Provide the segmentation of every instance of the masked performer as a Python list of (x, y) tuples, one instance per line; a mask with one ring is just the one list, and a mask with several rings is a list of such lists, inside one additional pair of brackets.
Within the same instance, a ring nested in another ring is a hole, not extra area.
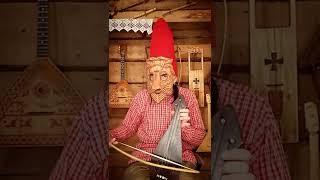
[[(137, 93), (131, 104), (129, 109), (124, 119), (119, 127), (110, 131), (111, 143), (115, 141), (124, 141), (133, 135), (137, 132), (139, 140), (137, 148), (141, 149), (150, 153), (154, 152), (160, 140), (166, 131), (172, 118), (174, 109), (174, 102), (180, 94), (184, 97), (186, 108), (180, 110), (181, 129), (182, 149), (182, 158), (183, 164), (189, 167), (195, 168), (196, 162), (196, 158), (192, 150), (200, 145), (205, 135), (205, 130), (198, 103), (194, 93), (188, 89), (177, 86), (177, 67), (175, 59), (173, 35), (170, 28), (164, 19), (160, 18), (154, 23), (152, 36), (151, 38), (150, 57), (146, 61), (146, 68), (147, 88)], [(125, 179), (137, 180), (140, 179), (147, 179), (150, 175), (147, 165), (137, 162), (129, 161), (130, 164), (125, 173)], [(132, 154), (136, 157), (146, 161), (151, 161), (151, 156), (135, 150)], [(192, 178), (192, 174), (184, 173), (180, 173), (180, 179), (188, 180)]]

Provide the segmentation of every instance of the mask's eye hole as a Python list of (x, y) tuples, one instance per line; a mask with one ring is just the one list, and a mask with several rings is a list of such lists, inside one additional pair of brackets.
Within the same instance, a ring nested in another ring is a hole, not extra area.
[(155, 74), (151, 73), (149, 75), (149, 80), (153, 81), (154, 77), (154, 75)]
[(168, 74), (166, 73), (162, 73), (160, 77), (162, 78), (160, 79), (164, 81), (168, 79)]

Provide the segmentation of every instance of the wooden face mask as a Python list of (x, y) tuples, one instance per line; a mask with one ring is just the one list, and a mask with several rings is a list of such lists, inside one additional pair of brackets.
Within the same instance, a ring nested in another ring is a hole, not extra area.
[(171, 95), (173, 90), (172, 87), (175, 81), (176, 81), (176, 77), (170, 60), (166, 59), (157, 59), (155, 60), (148, 60), (147, 63), (146, 74), (147, 72), (146, 78), (147, 76), (147, 88), (149, 93), (154, 101), (158, 103), (162, 101), (166, 96)]

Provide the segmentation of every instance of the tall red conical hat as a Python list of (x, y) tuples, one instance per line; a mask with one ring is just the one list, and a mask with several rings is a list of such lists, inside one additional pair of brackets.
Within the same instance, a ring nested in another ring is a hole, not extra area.
[(177, 75), (177, 66), (174, 49), (174, 45), (173, 34), (168, 24), (163, 18), (159, 18), (154, 24), (153, 27), (153, 31), (151, 36), (150, 51), (150, 57), (164, 57), (172, 59), (172, 63), (173, 69), (176, 75)]

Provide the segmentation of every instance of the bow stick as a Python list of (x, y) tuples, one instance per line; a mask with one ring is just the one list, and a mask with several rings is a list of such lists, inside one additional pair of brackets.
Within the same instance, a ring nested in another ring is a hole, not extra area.
[(180, 168), (168, 166), (158, 164), (146, 161), (145, 161), (130, 154), (125, 152), (119, 148), (112, 144), (110, 144), (113, 148), (121, 153), (126, 156), (134, 160), (141, 162), (141, 163), (155, 167), (171, 170), (172, 170), (189, 173), (200, 173), (200, 172), (191, 168), (187, 167), (175, 162), (169, 160), (162, 157), (145, 151), (131, 146), (120, 142), (117, 142), (120, 144), (136, 150), (146, 154), (150, 155), (154, 157), (170, 163), (179, 166), (183, 168)]

